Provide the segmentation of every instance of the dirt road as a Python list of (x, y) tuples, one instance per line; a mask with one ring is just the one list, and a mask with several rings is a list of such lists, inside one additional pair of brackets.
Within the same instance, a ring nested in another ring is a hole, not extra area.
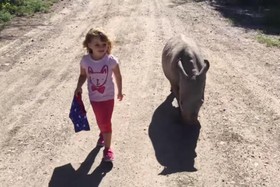
[[(0, 51), (0, 119), (1, 123), (0, 140), (1, 151), (0, 156), (0, 187), (41, 187), (45, 186), (56, 187), (118, 186), (122, 187), (203, 186), (207, 187), (228, 186), (263, 186), (276, 187), (280, 185), (280, 50), (276, 48), (268, 48), (255, 40), (257, 32), (232, 26), (231, 22), (225, 19), (206, 3), (187, 3), (181, 0), (152, 0), (148, 1), (134, 0), (64, 0), (55, 8), (56, 12), (45, 15), (41, 20), (33, 17), (32, 22), (15, 22), (12, 26), (1, 32)], [(101, 163), (102, 151), (95, 147), (98, 136), (98, 132), (87, 97), (86, 86), (83, 95), (92, 131), (75, 134), (68, 114), (79, 71), (79, 60), (85, 52), (82, 48), (82, 40), (90, 27), (98, 27), (106, 30), (114, 43), (113, 54), (119, 58), (123, 77), (123, 91), (126, 95), (122, 102), (116, 101), (113, 119), (113, 147), (116, 157), (112, 165)], [(181, 126), (176, 119), (178, 115), (172, 104), (173, 99), (169, 91), (169, 84), (161, 69), (161, 51), (168, 38), (179, 33), (183, 33), (196, 40), (211, 65), (208, 73), (205, 97), (205, 102), (200, 112), (201, 129), (191, 129)]]

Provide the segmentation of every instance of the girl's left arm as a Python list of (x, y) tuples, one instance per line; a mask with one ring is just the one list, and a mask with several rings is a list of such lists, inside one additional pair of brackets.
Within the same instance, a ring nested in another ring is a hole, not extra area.
[(118, 100), (122, 101), (120, 100), (122, 100), (124, 95), (123, 96), (122, 89), (122, 78), (120, 70), (118, 63), (113, 69), (113, 71), (115, 78), (118, 90), (117, 96)]

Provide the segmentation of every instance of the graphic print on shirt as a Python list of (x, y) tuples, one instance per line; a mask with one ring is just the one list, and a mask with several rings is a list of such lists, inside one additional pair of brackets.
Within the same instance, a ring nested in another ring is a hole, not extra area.
[(106, 88), (104, 85), (106, 84), (108, 75), (108, 66), (106, 65), (104, 65), (101, 70), (101, 71), (96, 72), (90, 67), (88, 67), (89, 79), (91, 85), (91, 89), (93, 92), (96, 91), (100, 93), (104, 93), (104, 92)]

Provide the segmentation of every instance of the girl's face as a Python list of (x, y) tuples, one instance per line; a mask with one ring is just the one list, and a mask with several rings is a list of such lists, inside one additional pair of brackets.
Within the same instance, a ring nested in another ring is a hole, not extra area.
[(104, 57), (105, 53), (106, 54), (108, 50), (109, 45), (108, 47), (108, 42), (101, 41), (99, 37), (94, 37), (88, 44), (88, 49), (89, 47), (92, 51), (92, 57), (96, 60), (98, 60)]

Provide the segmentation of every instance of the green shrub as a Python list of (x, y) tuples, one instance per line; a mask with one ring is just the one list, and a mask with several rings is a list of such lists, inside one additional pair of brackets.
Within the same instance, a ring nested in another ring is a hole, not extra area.
[(274, 38), (267, 36), (263, 35), (259, 35), (258, 34), (257, 39), (260, 43), (266, 44), (268, 47), (279, 47), (280, 49), (280, 38)]
[(11, 13), (10, 14), (18, 16), (31, 15), (37, 12), (47, 12), (50, 6), (55, 2), (57, 2), (57, 0), (4, 0), (0, 1), (0, 10), (7, 12)]
[(7, 22), (11, 20), (13, 16), (7, 11), (0, 10), (0, 22)]
[(48, 6), (46, 2), (41, 0), (28, 0), (30, 1), (25, 1), (24, 4), (24, 6), (31, 10), (33, 12), (46, 12), (49, 7)]
[(1, 3), (0, 6), (0, 10), (2, 11), (6, 11), (12, 14), (14, 14), (16, 12), (16, 8), (17, 8), (15, 5), (8, 2), (4, 3)]
[(18, 6), (16, 14), (18, 16), (31, 15), (37, 12), (47, 12), (49, 6), (45, 1), (39, 0), (25, 0), (21, 6)]
[(0, 0), (0, 31), (4, 28), (8, 21), (9, 22), (13, 17), (18, 16), (23, 16), (32, 15), (37, 12), (48, 12), (49, 8), (55, 3), (59, 1), (57, 0)]

